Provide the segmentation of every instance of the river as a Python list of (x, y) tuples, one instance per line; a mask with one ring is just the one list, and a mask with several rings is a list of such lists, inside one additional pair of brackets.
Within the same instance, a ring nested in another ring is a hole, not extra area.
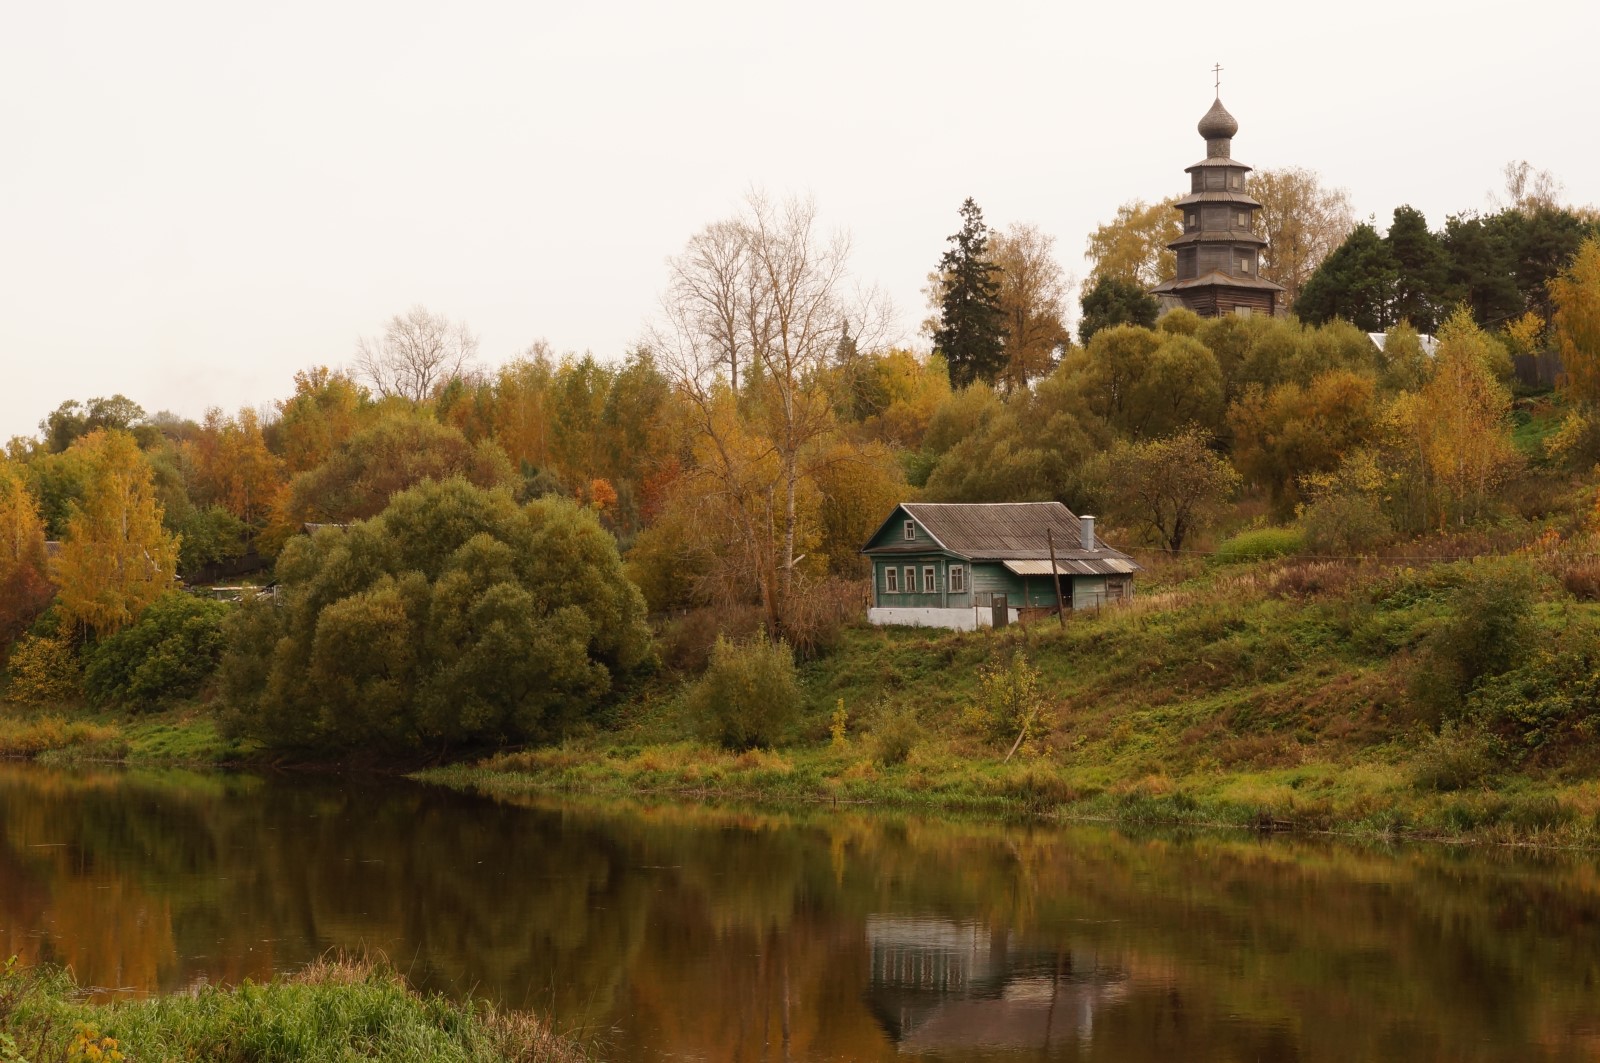
[(0, 954), (65, 963), (103, 995), (161, 993), (289, 971), (332, 949), (380, 953), (420, 986), (541, 1010), (614, 1061), (1600, 1059), (1600, 856), (1418, 845), (1401, 847), (1243, 834), (1131, 835), (1100, 827), (949, 822), (828, 809), (789, 815), (709, 809), (678, 803), (618, 805), (492, 800), (397, 781), (47, 768), (0, 762)]

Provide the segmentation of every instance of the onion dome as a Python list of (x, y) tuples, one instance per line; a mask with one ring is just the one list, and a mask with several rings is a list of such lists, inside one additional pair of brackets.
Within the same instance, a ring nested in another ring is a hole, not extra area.
[(1199, 134), (1207, 140), (1230, 139), (1238, 132), (1238, 122), (1224, 107), (1219, 96), (1200, 121), (1198, 127)]

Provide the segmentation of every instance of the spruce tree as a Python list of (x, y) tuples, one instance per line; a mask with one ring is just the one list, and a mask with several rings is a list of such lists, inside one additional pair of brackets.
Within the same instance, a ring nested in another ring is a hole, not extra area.
[(940, 260), (939, 273), (941, 280), (940, 323), (933, 336), (935, 347), (946, 359), (952, 387), (959, 388), (980, 379), (991, 384), (1005, 367), (1002, 324), (995, 264), (988, 259), (988, 231), (979, 208), (970, 196), (961, 206), (962, 228), (948, 239), (950, 246)]
[(1326, 258), (1303, 288), (1294, 305), (1295, 313), (1308, 324), (1320, 325), (1336, 317), (1345, 319), (1367, 333), (1382, 331), (1393, 323), (1391, 311), (1398, 270), (1388, 247), (1369, 223), (1356, 226), (1342, 245)]
[(1407, 321), (1421, 333), (1431, 334), (1436, 330), (1446, 299), (1448, 261), (1440, 241), (1428, 228), (1425, 216), (1413, 207), (1401, 206), (1394, 211), (1393, 221), (1384, 240), (1396, 267), (1394, 297), (1389, 316), (1391, 323)]

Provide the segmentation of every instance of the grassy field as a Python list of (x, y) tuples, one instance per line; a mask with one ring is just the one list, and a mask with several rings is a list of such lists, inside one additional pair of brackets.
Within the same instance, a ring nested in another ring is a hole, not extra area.
[[(1563, 589), (1560, 557), (1520, 556), (1428, 564), (1279, 560), (1232, 565), (1195, 560), (1159, 566), (1132, 606), (996, 632), (961, 633), (855, 627), (835, 652), (801, 669), (808, 705), (800, 723), (770, 749), (730, 751), (699, 741), (684, 699), (664, 683), (627, 705), (615, 728), (565, 743), (422, 773), (432, 782), (502, 793), (539, 790), (674, 793), (702, 799), (877, 804), (998, 814), (1040, 814), (1150, 824), (1218, 825), (1589, 847), (1600, 845), (1600, 757), (1594, 732), (1600, 700), (1565, 690), (1540, 702), (1519, 693), (1526, 672), (1600, 647), (1600, 607)], [(984, 669), (1020, 658), (1041, 691), (1038, 725), (1007, 763), (1016, 734), (984, 711)], [(1506, 609), (1526, 611), (1514, 625), (1479, 636), (1512, 642), (1506, 674), (1464, 678), (1449, 671), (1450, 652), (1472, 657), (1473, 616), (1493, 610), (1473, 604), (1484, 585), (1518, 597)]]
[(483, 1003), (463, 1004), (415, 993), (391, 970), (363, 962), (330, 960), (264, 985), (245, 984), (231, 989), (204, 987), (192, 992), (145, 1000), (88, 1003), (68, 972), (50, 968), (17, 969), (9, 964), (0, 975), (0, 1060), (39, 1063), (51, 1060), (143, 1063), (158, 1060), (203, 1060), (209, 1063), (331, 1063), (358, 1059), (420, 1063), (578, 1063), (589, 1056), (529, 1013), (496, 1010)]

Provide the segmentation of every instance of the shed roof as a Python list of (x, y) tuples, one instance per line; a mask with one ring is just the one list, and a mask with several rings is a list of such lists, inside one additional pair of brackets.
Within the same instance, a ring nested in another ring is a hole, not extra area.
[[(903, 503), (897, 507), (919, 523), (942, 549), (970, 560), (1043, 561), (1047, 569), (1052, 535), (1057, 562), (1119, 560), (1133, 567), (1119, 571), (1138, 569), (1128, 556), (1096, 539), (1093, 550), (1082, 548), (1080, 519), (1059, 502), (964, 504), (960, 503)], [(897, 541), (870, 551), (875, 554), (918, 553), (927, 551), (926, 544)], [(1105, 574), (1099, 570), (1080, 574)]]

